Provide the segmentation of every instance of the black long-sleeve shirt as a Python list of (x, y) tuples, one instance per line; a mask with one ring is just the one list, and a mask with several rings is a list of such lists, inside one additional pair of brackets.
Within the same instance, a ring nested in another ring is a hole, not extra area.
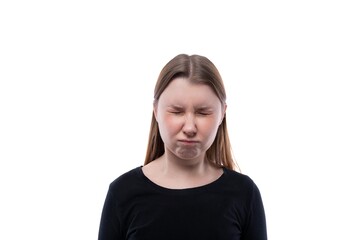
[(209, 184), (199, 187), (184, 189), (168, 189), (155, 184), (143, 174), (141, 166), (122, 175), (114, 181), (110, 185), (103, 209), (99, 232), (99, 240), (210, 240), (214, 239), (229, 240), (267, 240), (265, 213), (260, 193), (254, 182), (246, 175), (224, 168), (224, 172), (220, 178)]

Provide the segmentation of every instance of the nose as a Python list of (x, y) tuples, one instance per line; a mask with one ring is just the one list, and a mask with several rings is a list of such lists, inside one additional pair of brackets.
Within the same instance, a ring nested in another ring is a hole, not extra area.
[(186, 114), (185, 117), (183, 128), (183, 133), (189, 137), (192, 137), (196, 135), (197, 130), (195, 118), (193, 114)]

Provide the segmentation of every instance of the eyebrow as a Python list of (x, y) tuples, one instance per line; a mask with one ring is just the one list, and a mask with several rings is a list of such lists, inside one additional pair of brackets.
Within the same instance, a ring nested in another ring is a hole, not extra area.
[(170, 108), (174, 108), (172, 109), (180, 110), (184, 108), (178, 105), (169, 105), (166, 107)]
[(201, 111), (208, 111), (214, 109), (212, 107), (206, 106), (200, 106), (202, 107), (197, 107), (196, 110)]
[[(213, 109), (212, 107), (208, 106), (198, 106), (200, 107), (195, 107), (195, 110), (200, 111), (209, 111)], [(182, 110), (185, 108), (179, 105), (172, 105), (174, 104), (168, 106), (168, 108), (171, 108), (177, 110)]]

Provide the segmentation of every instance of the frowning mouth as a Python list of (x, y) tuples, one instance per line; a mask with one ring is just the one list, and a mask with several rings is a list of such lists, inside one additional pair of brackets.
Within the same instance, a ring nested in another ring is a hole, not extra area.
[(198, 141), (190, 140), (179, 140), (180, 143), (187, 145), (191, 145), (199, 143)]

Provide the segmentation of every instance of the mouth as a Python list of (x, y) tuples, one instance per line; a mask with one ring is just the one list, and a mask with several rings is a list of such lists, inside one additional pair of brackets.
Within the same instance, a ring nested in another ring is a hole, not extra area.
[(198, 141), (190, 140), (179, 140), (180, 143), (187, 145), (193, 145), (198, 143)]

